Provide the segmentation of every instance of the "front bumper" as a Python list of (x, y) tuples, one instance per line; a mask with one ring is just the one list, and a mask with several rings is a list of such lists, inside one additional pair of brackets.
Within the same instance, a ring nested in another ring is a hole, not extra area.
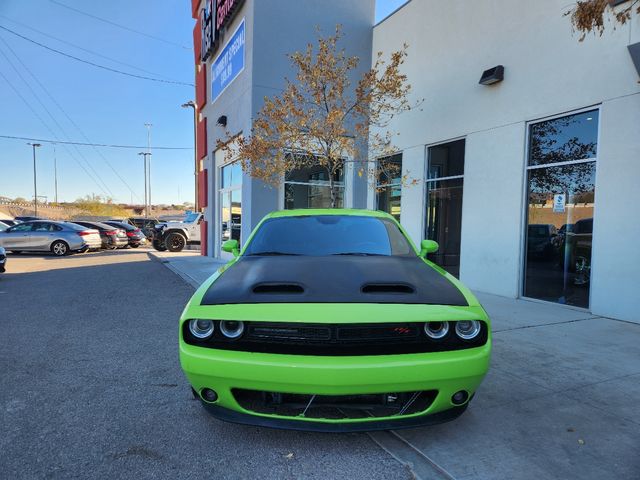
[[(212, 349), (189, 345), (180, 340), (180, 359), (183, 370), (194, 390), (199, 393), (204, 388), (213, 389), (219, 396), (215, 403), (204, 403), (210, 412), (219, 418), (233, 422), (292, 429), (326, 431), (356, 431), (403, 428), (452, 420), (462, 413), (467, 405), (457, 406), (450, 400), (454, 393), (463, 390), (473, 395), (487, 372), (490, 354), (490, 339), (485, 346), (464, 350), (432, 353), (341, 357), (324, 357), (255, 353)], [(232, 389), (240, 389), (314, 395), (352, 395), (433, 390), (438, 392), (426, 410), (400, 416), (365, 418), (312, 418), (267, 414), (243, 408), (234, 397)]]
[(393, 419), (365, 421), (367, 422), (330, 423), (315, 421), (308, 421), (292, 420), (285, 418), (263, 417), (244, 413), (225, 408), (202, 401), (203, 406), (216, 418), (225, 421), (238, 424), (289, 430), (310, 431), (329, 433), (344, 433), (389, 430), (405, 429), (439, 424), (454, 420), (461, 415), (468, 408), (468, 403), (438, 413), (421, 415), (417, 417), (409, 417)]

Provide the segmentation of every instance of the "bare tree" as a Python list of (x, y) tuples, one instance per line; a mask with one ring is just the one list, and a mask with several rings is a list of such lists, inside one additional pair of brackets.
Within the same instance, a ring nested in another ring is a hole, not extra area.
[(359, 66), (359, 58), (347, 55), (338, 45), (342, 36), (339, 24), (334, 34), (325, 38), (319, 37), (316, 46), (308, 44), (305, 51), (292, 53), (289, 57), (296, 72), (295, 81), (286, 80), (283, 92), (279, 95), (264, 99), (264, 104), (254, 120), (251, 135), (244, 137), (227, 138), (224, 142), (219, 142), (218, 147), (225, 149), (227, 159), (239, 158), (245, 172), (272, 185), (278, 185), (289, 172), (302, 168), (316, 168), (326, 173), (326, 183), (330, 191), (332, 208), (336, 206), (339, 186), (336, 182), (346, 163), (353, 162), (359, 176), (367, 175), (374, 182), (381, 176), (400, 176), (395, 164), (383, 159), (393, 153), (392, 132), (386, 129), (393, 116), (416, 107), (419, 102), (412, 104), (408, 99), (411, 88), (400, 68), (407, 55), (407, 44), (385, 59), (379, 52), (372, 67), (362, 75), (353, 87), (351, 83), (354, 70)]
[(614, 23), (614, 30), (616, 25), (623, 25), (630, 20), (635, 7), (635, 12), (640, 14), (640, 0), (634, 0), (625, 6), (620, 5), (614, 8), (614, 0), (579, 0), (572, 9), (566, 12), (565, 15), (570, 17), (573, 29), (581, 33), (580, 41), (583, 41), (587, 34), (592, 32), (597, 33), (601, 36), (605, 29), (605, 21), (613, 19)]

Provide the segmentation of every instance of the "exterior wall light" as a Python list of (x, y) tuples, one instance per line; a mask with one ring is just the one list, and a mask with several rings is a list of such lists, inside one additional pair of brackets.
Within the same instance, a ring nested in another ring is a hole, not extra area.
[(227, 116), (225, 115), (223, 115), (217, 118), (216, 125), (219, 126), (226, 127), (227, 125)]
[(491, 85), (500, 82), (504, 79), (504, 65), (499, 65), (484, 71), (478, 84), (485, 85)]

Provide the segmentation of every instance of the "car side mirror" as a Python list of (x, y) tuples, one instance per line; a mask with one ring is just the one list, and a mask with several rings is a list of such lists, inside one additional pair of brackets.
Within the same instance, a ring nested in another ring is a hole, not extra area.
[(239, 256), (239, 244), (238, 240), (232, 239), (225, 241), (222, 245), (222, 250), (226, 252), (231, 253), (236, 257)]
[(426, 258), (427, 254), (437, 252), (439, 248), (439, 244), (435, 241), (431, 240), (422, 240), (421, 243), (420, 257)]

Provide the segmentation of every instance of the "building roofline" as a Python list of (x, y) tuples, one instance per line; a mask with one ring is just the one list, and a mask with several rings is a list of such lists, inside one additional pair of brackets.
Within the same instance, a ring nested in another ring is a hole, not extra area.
[(384, 18), (375, 24), (374, 24), (373, 28), (375, 28), (394, 15), (410, 3), (413, 1), (411, 0), (407, 0), (406, 2), (397, 8)]

